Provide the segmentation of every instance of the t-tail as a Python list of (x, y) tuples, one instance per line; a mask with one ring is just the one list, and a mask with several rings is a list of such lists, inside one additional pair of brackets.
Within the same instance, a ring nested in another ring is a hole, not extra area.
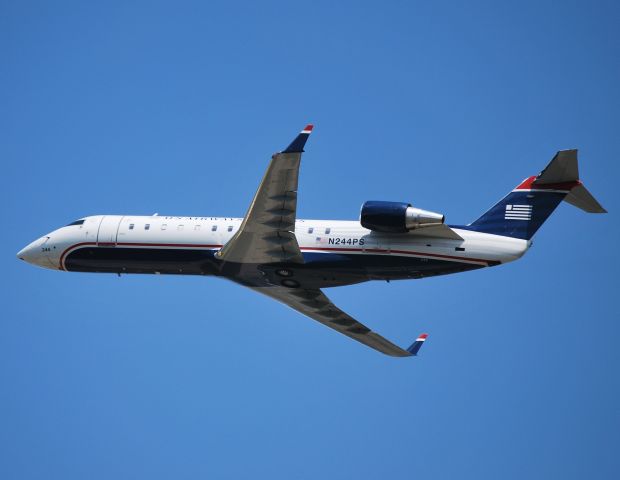
[(544, 170), (537, 176), (533, 176), (526, 179), (493, 207), (468, 226), (471, 230), (529, 240), (560, 203), (563, 200), (589, 213), (606, 213), (606, 211), (585, 187), (579, 179), (577, 155), (577, 150), (564, 150), (558, 152)]

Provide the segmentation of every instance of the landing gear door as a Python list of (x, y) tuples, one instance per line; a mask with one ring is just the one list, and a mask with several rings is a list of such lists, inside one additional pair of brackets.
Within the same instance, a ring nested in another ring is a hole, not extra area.
[(117, 238), (119, 226), (123, 216), (110, 215), (103, 217), (99, 226), (97, 237), (97, 246), (106, 246), (113, 247), (117, 245)]

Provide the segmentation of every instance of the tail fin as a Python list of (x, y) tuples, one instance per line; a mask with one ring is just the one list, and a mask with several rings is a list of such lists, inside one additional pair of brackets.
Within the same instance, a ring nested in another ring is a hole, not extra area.
[(579, 179), (577, 156), (577, 150), (566, 150), (558, 152), (544, 170), (537, 176), (533, 176), (526, 179), (504, 198), (479, 218), (469, 225), (472, 230), (529, 240), (560, 203), (563, 200), (589, 213), (606, 213), (605, 209), (599, 204), (583, 185)]

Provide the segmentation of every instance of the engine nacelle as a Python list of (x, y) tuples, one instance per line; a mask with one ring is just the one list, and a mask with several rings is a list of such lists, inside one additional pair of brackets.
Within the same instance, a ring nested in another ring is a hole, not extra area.
[(411, 230), (424, 227), (440, 225), (444, 223), (444, 216), (441, 214), (412, 207), (411, 204), (399, 202), (375, 201), (368, 201), (363, 204), (361, 211), (360, 220), (363, 227), (377, 232), (396, 233), (404, 233)]

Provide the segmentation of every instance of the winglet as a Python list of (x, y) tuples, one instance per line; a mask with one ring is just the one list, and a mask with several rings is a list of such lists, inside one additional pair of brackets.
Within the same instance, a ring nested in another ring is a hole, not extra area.
[(307, 124), (304, 128), (293, 141), (282, 153), (300, 153), (304, 151), (303, 149), (307, 140), (308, 140), (310, 133), (312, 132), (313, 126), (312, 124)]
[(423, 333), (418, 336), (418, 337), (414, 343), (409, 347), (406, 350), (414, 356), (415, 356), (419, 353), (418, 352), (427, 338), (429, 334)]

